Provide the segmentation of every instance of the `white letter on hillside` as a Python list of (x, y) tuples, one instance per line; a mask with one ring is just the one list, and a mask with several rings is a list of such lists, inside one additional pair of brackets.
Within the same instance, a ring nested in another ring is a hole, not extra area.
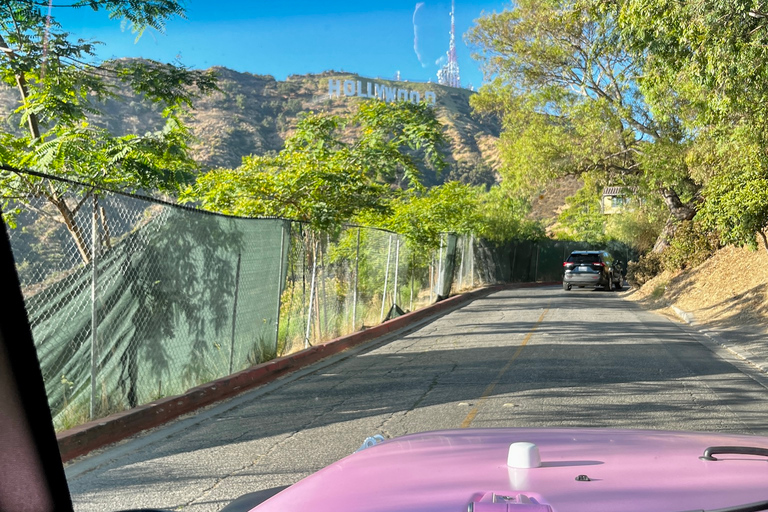
[(386, 89), (384, 85), (376, 84), (375, 83), (374, 92), (375, 97), (381, 100), (385, 100), (386, 98)]
[(347, 96), (355, 96), (355, 82), (351, 80), (345, 80), (344, 83), (344, 94)]
[(329, 79), (329, 98), (339, 97), (341, 94), (341, 80), (335, 80)]
[(357, 96), (364, 98), (368, 96), (362, 91), (362, 85), (361, 81), (357, 81)]

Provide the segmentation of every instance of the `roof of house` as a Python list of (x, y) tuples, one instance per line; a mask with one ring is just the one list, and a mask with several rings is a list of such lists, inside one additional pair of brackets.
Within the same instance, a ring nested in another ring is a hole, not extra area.
[(625, 195), (635, 193), (636, 189), (632, 187), (616, 186), (612, 186), (608, 187), (604, 187), (602, 195), (605, 196), (612, 196)]

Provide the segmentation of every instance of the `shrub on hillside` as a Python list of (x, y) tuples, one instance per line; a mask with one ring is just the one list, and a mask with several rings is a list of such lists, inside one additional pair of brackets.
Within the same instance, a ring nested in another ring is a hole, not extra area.
[(652, 252), (642, 256), (636, 261), (632, 261), (628, 263), (627, 274), (626, 278), (630, 285), (640, 287), (657, 275), (663, 270), (661, 254)]
[(700, 222), (684, 221), (679, 225), (671, 242), (661, 255), (662, 265), (665, 270), (675, 271), (698, 266), (710, 257), (720, 245), (716, 235), (704, 229)]

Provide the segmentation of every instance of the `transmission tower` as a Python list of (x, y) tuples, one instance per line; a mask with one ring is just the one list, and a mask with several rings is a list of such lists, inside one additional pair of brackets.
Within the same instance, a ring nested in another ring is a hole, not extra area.
[(455, 8), (455, 0), (452, 0), (451, 15), (451, 25), (449, 49), (447, 53), (447, 63), (438, 71), (437, 75), (439, 84), (458, 88), (460, 87), (460, 73), (456, 54), (455, 39), (455, 20), (454, 16)]

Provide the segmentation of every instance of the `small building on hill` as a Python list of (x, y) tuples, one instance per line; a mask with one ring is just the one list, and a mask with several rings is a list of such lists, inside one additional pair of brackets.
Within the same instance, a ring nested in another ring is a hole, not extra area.
[(609, 215), (623, 212), (629, 207), (634, 191), (628, 187), (616, 186), (609, 187), (604, 187), (601, 200), (601, 210), (603, 214)]

